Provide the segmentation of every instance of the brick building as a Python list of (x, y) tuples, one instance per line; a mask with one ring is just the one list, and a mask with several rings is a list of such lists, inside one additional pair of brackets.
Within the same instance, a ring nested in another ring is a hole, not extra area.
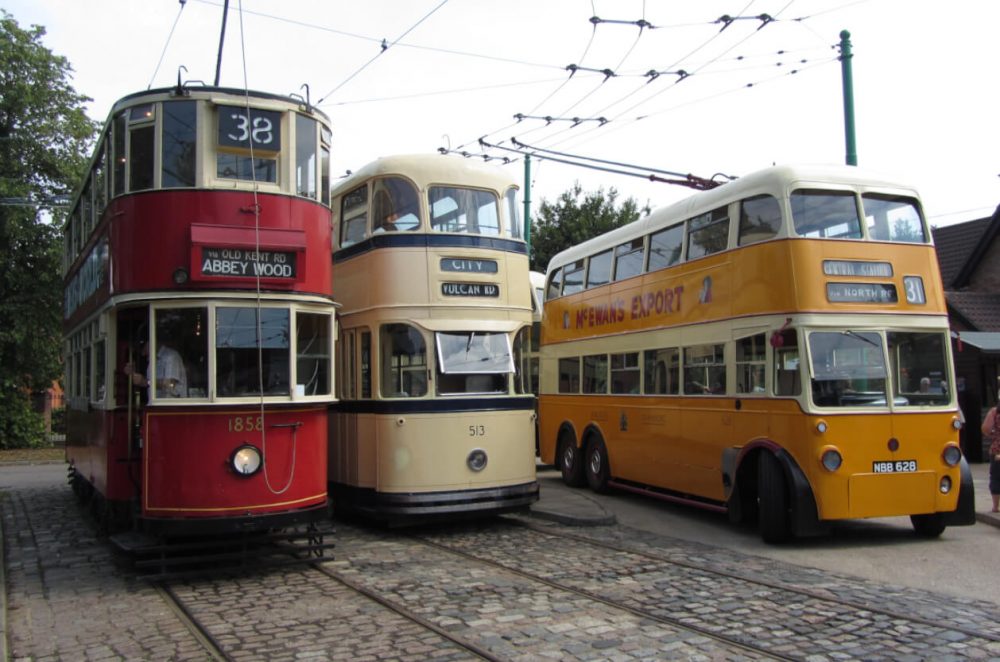
[(963, 431), (962, 446), (969, 460), (976, 462), (984, 460), (980, 427), (982, 414), (998, 400), (998, 365), (1000, 361), (1000, 206), (992, 216), (955, 225), (932, 229), (945, 292), (952, 333), (952, 341), (959, 392), (959, 403), (966, 418), (966, 427)]

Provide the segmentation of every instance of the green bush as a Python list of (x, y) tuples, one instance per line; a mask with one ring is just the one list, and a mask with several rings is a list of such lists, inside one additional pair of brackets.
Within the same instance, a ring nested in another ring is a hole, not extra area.
[(32, 410), (29, 399), (18, 393), (0, 392), (0, 449), (35, 448), (46, 445), (44, 420), (42, 415)]
[(53, 409), (51, 413), (51, 432), (54, 434), (66, 434), (66, 411), (65, 407), (60, 407), (62, 408)]

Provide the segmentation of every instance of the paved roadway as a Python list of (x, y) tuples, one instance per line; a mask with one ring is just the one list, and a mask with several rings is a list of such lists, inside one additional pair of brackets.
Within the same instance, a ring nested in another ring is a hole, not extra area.
[(535, 514), (556, 520), (581, 525), (598, 525), (613, 521), (622, 526), (827, 571), (850, 574), (867, 579), (945, 593), (953, 596), (991, 601), (1000, 605), (1000, 515), (990, 513), (991, 501), (988, 489), (988, 464), (973, 464), (972, 469), (974, 476), (978, 523), (972, 527), (949, 527), (938, 540), (923, 540), (915, 536), (908, 518), (885, 518), (873, 520), (854, 520), (836, 524), (830, 535), (796, 541), (778, 546), (763, 544), (755, 530), (730, 525), (725, 516), (626, 493), (598, 495), (585, 488), (573, 489), (563, 486), (558, 471), (539, 465), (538, 475), (543, 497)]
[[(338, 528), (336, 562), (325, 564), (355, 582), (423, 614), (439, 627), (437, 633), (406, 620), (328, 578), (290, 571), (254, 578), (182, 584), (176, 588), (180, 598), (227, 646), (227, 659), (476, 659), (441, 633), (458, 632), (498, 659), (757, 659), (758, 654), (734, 652), (705, 637), (687, 635), (648, 619), (658, 610), (669, 616), (685, 610), (694, 624), (721, 621), (723, 628), (778, 637), (770, 651), (794, 659), (1000, 659), (1000, 580), (995, 570), (1000, 530), (985, 524), (948, 530), (938, 542), (914, 539), (907, 520), (847, 523), (831, 536), (779, 547), (764, 546), (753, 533), (730, 526), (724, 518), (628, 495), (602, 496), (563, 487), (554, 470), (540, 470), (543, 493), (535, 517), (570, 522), (547, 544), (536, 534), (498, 524), (441, 532), (421, 532), (420, 539), (343, 524)], [(5, 596), (1, 660), (208, 659), (203, 642), (159, 590), (134, 579), (111, 563), (109, 547), (96, 537), (65, 484), (64, 464), (0, 467)], [(562, 589), (547, 589), (443, 551), (461, 545), (477, 558), (493, 554), (532, 572), (554, 562), (544, 573), (563, 582), (580, 581), (593, 592), (620, 592), (652, 607), (639, 619), (608, 605), (563, 597)], [(854, 607), (819, 605), (799, 594), (775, 603), (772, 588), (754, 588), (741, 580), (715, 579), (682, 569), (684, 564), (758, 576), (765, 580), (847, 599)], [(574, 530), (609, 544), (594, 556), (587, 543), (559, 536)], [(615, 553), (615, 544), (648, 550), (650, 557)], [(444, 545), (436, 553), (427, 540)], [(923, 620), (906, 622), (909, 613)]]

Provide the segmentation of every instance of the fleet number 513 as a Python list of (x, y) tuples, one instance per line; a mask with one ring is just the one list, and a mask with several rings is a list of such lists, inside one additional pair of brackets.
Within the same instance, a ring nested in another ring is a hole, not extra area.
[(486, 435), (486, 429), (485, 425), (470, 425), (468, 428), (470, 437), (481, 437)]

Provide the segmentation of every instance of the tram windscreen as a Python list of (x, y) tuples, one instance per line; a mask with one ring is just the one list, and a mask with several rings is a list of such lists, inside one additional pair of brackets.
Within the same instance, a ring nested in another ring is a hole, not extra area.
[(508, 376), (514, 372), (513, 356), (508, 334), (495, 332), (438, 332), (436, 336), (438, 359), (438, 387), (440, 393), (498, 393), (507, 391)]
[(837, 407), (886, 406), (886, 369), (882, 338), (879, 333), (847, 330), (838, 332), (814, 332), (809, 335), (812, 375), (812, 395), (814, 403), (819, 406)]
[(263, 308), (259, 310), (260, 315), (259, 326), (257, 317), (258, 309), (254, 307), (219, 307), (216, 312), (216, 377), (219, 396), (226, 397), (264, 395), (286, 395), (290, 393), (289, 380), (289, 354), (290, 326), (288, 309)]

